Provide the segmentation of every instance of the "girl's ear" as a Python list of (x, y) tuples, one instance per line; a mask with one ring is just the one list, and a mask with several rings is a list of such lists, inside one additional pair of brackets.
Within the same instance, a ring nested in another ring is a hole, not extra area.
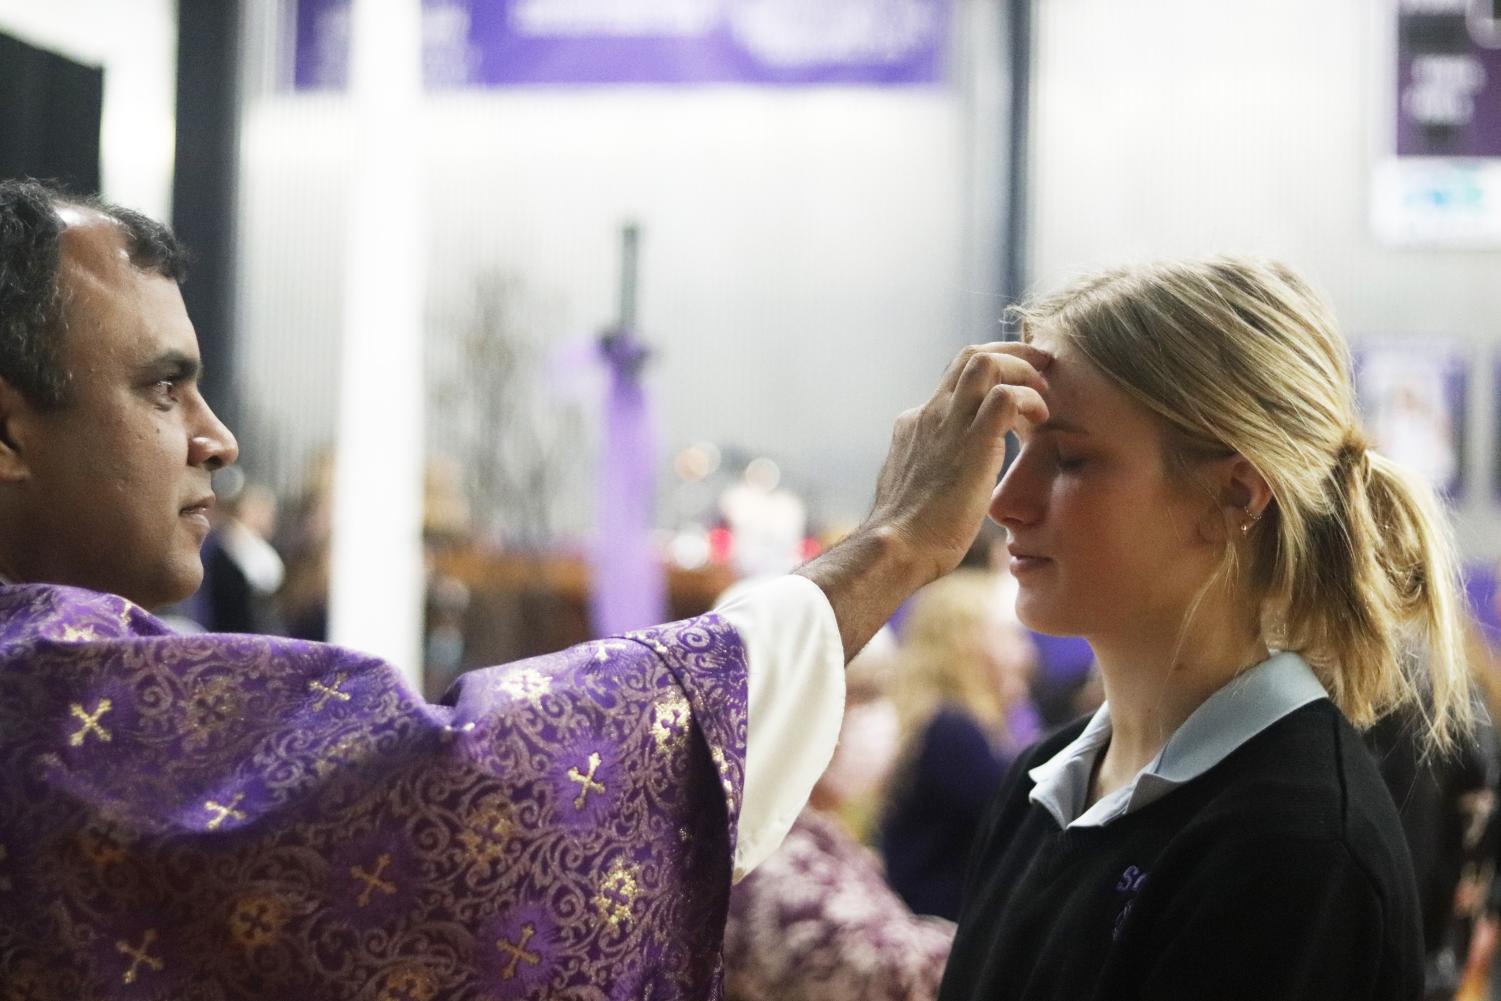
[(1238, 453), (1222, 458), (1211, 460), (1205, 470), (1216, 501), (1214, 513), (1205, 519), (1201, 533), (1208, 542), (1220, 543), (1243, 534), (1249, 526), (1260, 519), (1274, 499), (1269, 484), (1252, 463)]

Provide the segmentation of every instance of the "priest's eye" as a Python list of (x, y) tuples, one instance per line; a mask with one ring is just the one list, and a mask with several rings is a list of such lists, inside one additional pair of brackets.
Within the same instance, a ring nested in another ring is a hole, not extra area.
[(176, 379), (162, 379), (154, 383), (152, 387), (152, 393), (155, 403), (164, 409), (168, 409), (178, 402), (178, 393), (179, 385)]

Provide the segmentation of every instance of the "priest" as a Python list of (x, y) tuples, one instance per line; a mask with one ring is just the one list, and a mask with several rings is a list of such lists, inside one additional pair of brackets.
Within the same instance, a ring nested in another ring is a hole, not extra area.
[(957, 356), (929, 402), (899, 417), (870, 515), (855, 533), (815, 561), (712, 614), (466, 675), (439, 705), (423, 702), (388, 664), (349, 649), (267, 637), (175, 634), (149, 613), (198, 587), (214, 471), (236, 461), (237, 443), (200, 395), (197, 339), (180, 297), (183, 253), (168, 229), (132, 211), (18, 180), (0, 182), (0, 983), (22, 998), (464, 998), (709, 998), (719, 994), (719, 954), (730, 884), (777, 846), (830, 756), (843, 706), (842, 667), (907, 595), (954, 566), (977, 531), (1003, 458), (1005, 433), (1020, 420), (1043, 420), (1044, 354), (1016, 344), (976, 345)]

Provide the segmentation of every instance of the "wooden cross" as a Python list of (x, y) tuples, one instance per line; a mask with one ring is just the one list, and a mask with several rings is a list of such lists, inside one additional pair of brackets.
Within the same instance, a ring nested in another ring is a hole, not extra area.
[(332, 685), (326, 685), (317, 680), (309, 681), (309, 690), (319, 693), (313, 707), (315, 712), (322, 710), (330, 697), (347, 703), (351, 698), (351, 694), (339, 690), (346, 678), (346, 673), (340, 672), (335, 675)]
[(143, 964), (156, 972), (161, 972), (164, 967), (164, 961), (150, 955), (148, 950), (158, 935), (154, 929), (148, 929), (139, 948), (132, 947), (126, 940), (117, 941), (116, 948), (122, 954), (131, 957), (132, 961), (123, 976), (123, 983), (130, 984), (135, 982), (140, 968)]
[(601, 793), (606, 792), (606, 787), (601, 783), (595, 781), (595, 775), (601, 763), (601, 756), (597, 751), (589, 754), (587, 774), (582, 773), (575, 767), (569, 769), (568, 776), (570, 780), (579, 784), (581, 788), (579, 794), (573, 802), (576, 809), (582, 810), (585, 805), (587, 796), (590, 792)]
[(497, 949), (510, 954), (506, 967), (502, 970), (502, 978), (509, 980), (515, 976), (518, 963), (523, 962), (533, 966), (539, 965), (541, 959), (540, 954), (526, 950), (526, 946), (535, 934), (535, 928), (531, 923), (522, 926), (519, 942), (513, 944), (504, 938), (497, 940), (496, 945)]
[(391, 864), (391, 855), (383, 853), (377, 859), (372, 872), (367, 873), (361, 867), (353, 866), (350, 870), (352, 876), (363, 881), (365, 885), (356, 899), (357, 905), (362, 908), (369, 904), (372, 893), (378, 889), (386, 895), (394, 895), (397, 891), (396, 885), (381, 878), (383, 872)]
[(93, 733), (103, 742), (110, 742), (111, 733), (99, 723), (100, 718), (112, 709), (112, 701), (108, 698), (101, 698), (92, 714), (86, 713), (78, 702), (70, 706), (71, 715), (82, 721), (82, 727), (71, 736), (69, 742), (71, 746), (77, 747), (82, 746), (89, 734)]
[(218, 829), (226, 819), (232, 818), (238, 820), (245, 820), (247, 815), (235, 808), (244, 797), (244, 792), (239, 792), (234, 795), (228, 804), (221, 804), (213, 800), (207, 801), (204, 806), (205, 809), (216, 814), (207, 824), (207, 829), (212, 830)]

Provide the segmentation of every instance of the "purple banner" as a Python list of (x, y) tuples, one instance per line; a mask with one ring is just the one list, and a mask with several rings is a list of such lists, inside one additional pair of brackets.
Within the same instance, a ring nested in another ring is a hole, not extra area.
[(1501, 3), (1485, 0), (1400, 0), (1397, 29), (1397, 150), (1398, 156), (1501, 157)]
[[(603, 84), (922, 85), (941, 81), (952, 0), (423, 0), (425, 77), (429, 89), (531, 85), (598, 85)], [(349, 0), (297, 0), (294, 85), (298, 89), (341, 88), (347, 78)]]

